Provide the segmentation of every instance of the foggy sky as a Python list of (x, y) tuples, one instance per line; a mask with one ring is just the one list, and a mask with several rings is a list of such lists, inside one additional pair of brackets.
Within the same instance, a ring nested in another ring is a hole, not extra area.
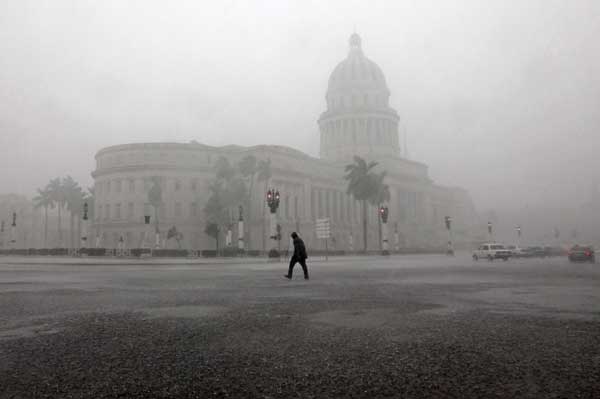
[(428, 164), (431, 177), (439, 184), (462, 186), (470, 191), (478, 209), (553, 205), (577, 205), (586, 200), (595, 182), (600, 182), (600, 58), (597, 41), (600, 36), (600, 1), (327, 1), (270, 2), (202, 1), (43, 1), (5, 0), (0, 3), (0, 191), (30, 195), (51, 178), (70, 174), (84, 186), (90, 186), (95, 154), (102, 147), (121, 143), (194, 140), (211, 145), (282, 144), (317, 156), (319, 136), (316, 120), (325, 108), (324, 98), (331, 70), (347, 55), (349, 35), (355, 30), (362, 36), (364, 53), (382, 68), (391, 91), (391, 105), (396, 109), (407, 132), (409, 158)]

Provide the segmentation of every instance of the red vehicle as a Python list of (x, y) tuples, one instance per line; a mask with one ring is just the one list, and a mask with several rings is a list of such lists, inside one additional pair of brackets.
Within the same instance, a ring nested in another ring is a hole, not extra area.
[(578, 261), (586, 261), (594, 263), (595, 261), (595, 253), (593, 247), (589, 246), (584, 246), (574, 245), (568, 252), (568, 256), (569, 260), (573, 262)]

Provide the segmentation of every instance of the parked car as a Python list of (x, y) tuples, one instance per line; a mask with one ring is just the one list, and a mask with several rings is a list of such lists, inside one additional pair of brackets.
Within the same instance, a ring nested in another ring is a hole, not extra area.
[(547, 252), (546, 251), (543, 247), (537, 246), (530, 246), (532, 247), (527, 247), (523, 249), (523, 251), (525, 255), (525, 257), (542, 257), (542, 258), (547, 256)]
[(555, 246), (551, 247), (545, 247), (546, 252), (548, 256), (565, 256), (566, 252), (564, 249), (558, 246)]
[(511, 252), (511, 257), (519, 258), (524, 257), (525, 257), (525, 254), (523, 248), (520, 247), (515, 245), (507, 245), (506, 248), (507, 249)]
[(473, 252), (473, 258), (476, 262), (479, 259), (487, 259), (492, 262), (495, 259), (501, 259), (505, 261), (509, 259), (511, 255), (511, 251), (505, 248), (504, 245), (496, 243), (486, 243), (481, 245), (478, 249)]
[(590, 246), (586, 246), (574, 245), (568, 252), (568, 257), (571, 262), (580, 261), (586, 261), (594, 263), (595, 261), (595, 253), (594, 248)]

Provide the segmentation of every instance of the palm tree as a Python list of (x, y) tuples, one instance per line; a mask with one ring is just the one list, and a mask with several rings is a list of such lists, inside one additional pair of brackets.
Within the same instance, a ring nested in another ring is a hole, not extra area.
[[(238, 164), (238, 169), (242, 177), (246, 179), (246, 183), (247, 191), (244, 205), (246, 210), (246, 220), (250, 223), (252, 220), (252, 203), (254, 187), (254, 183), (256, 179), (256, 175), (258, 171), (258, 165), (256, 157), (253, 155), (248, 155), (241, 160)], [(251, 247), (251, 235), (247, 235), (247, 241), (248, 247)]]
[[(75, 239), (74, 219), (80, 215), (82, 210), (84, 192), (79, 185), (70, 175), (63, 179), (62, 184), (65, 196), (66, 207), (70, 215), (70, 247), (75, 248)], [(80, 227), (80, 223), (78, 223), (79, 229)]]
[(148, 191), (148, 199), (149, 203), (153, 206), (155, 213), (155, 233), (159, 235), (159, 229), (158, 212), (159, 208), (162, 203), (162, 191), (159, 178), (155, 176), (152, 179), (153, 184), (152, 188)]
[[(271, 160), (267, 159), (258, 161), (257, 168), (257, 182), (264, 182), (264, 189), (262, 193), (265, 196), (268, 189), (268, 182), (272, 175)], [(263, 203), (262, 210), (262, 241), (263, 251), (267, 250), (266, 249), (266, 226), (265, 222), (266, 218), (265, 211), (266, 213), (266, 207)], [(261, 197), (261, 199), (265, 197)]]
[(58, 209), (58, 247), (62, 247), (63, 243), (62, 238), (62, 225), (61, 210), (65, 207), (66, 198), (64, 190), (60, 178), (53, 178), (48, 184), (47, 189), (49, 192), (50, 197), (53, 203), (55, 203)]
[(36, 209), (44, 207), (44, 248), (47, 248), (47, 243), (48, 221), (48, 208), (54, 208), (55, 204), (51, 197), (51, 193), (47, 185), (44, 189), (37, 189), (37, 195), (33, 199), (34, 205)]
[(348, 181), (347, 194), (352, 195), (356, 200), (361, 201), (363, 214), (363, 237), (364, 251), (367, 252), (367, 204), (377, 195), (377, 183), (378, 175), (374, 174), (373, 169), (379, 164), (374, 161), (367, 163), (362, 157), (354, 156), (354, 163), (350, 164), (345, 167), (346, 174), (343, 178)]

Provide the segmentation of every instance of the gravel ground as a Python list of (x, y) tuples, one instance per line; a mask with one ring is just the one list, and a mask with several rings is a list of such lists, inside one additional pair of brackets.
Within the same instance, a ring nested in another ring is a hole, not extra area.
[(598, 265), (570, 265), (562, 259), (473, 264), (466, 256), (449, 259), (429, 256), (368, 260), (338, 259), (328, 263), (313, 261), (311, 281), (283, 281), (283, 264), (196, 266), (84, 267), (63, 266), (18, 268), (0, 264), (0, 397), (5, 398), (228, 398), (381, 398), (600, 398), (600, 271)]

